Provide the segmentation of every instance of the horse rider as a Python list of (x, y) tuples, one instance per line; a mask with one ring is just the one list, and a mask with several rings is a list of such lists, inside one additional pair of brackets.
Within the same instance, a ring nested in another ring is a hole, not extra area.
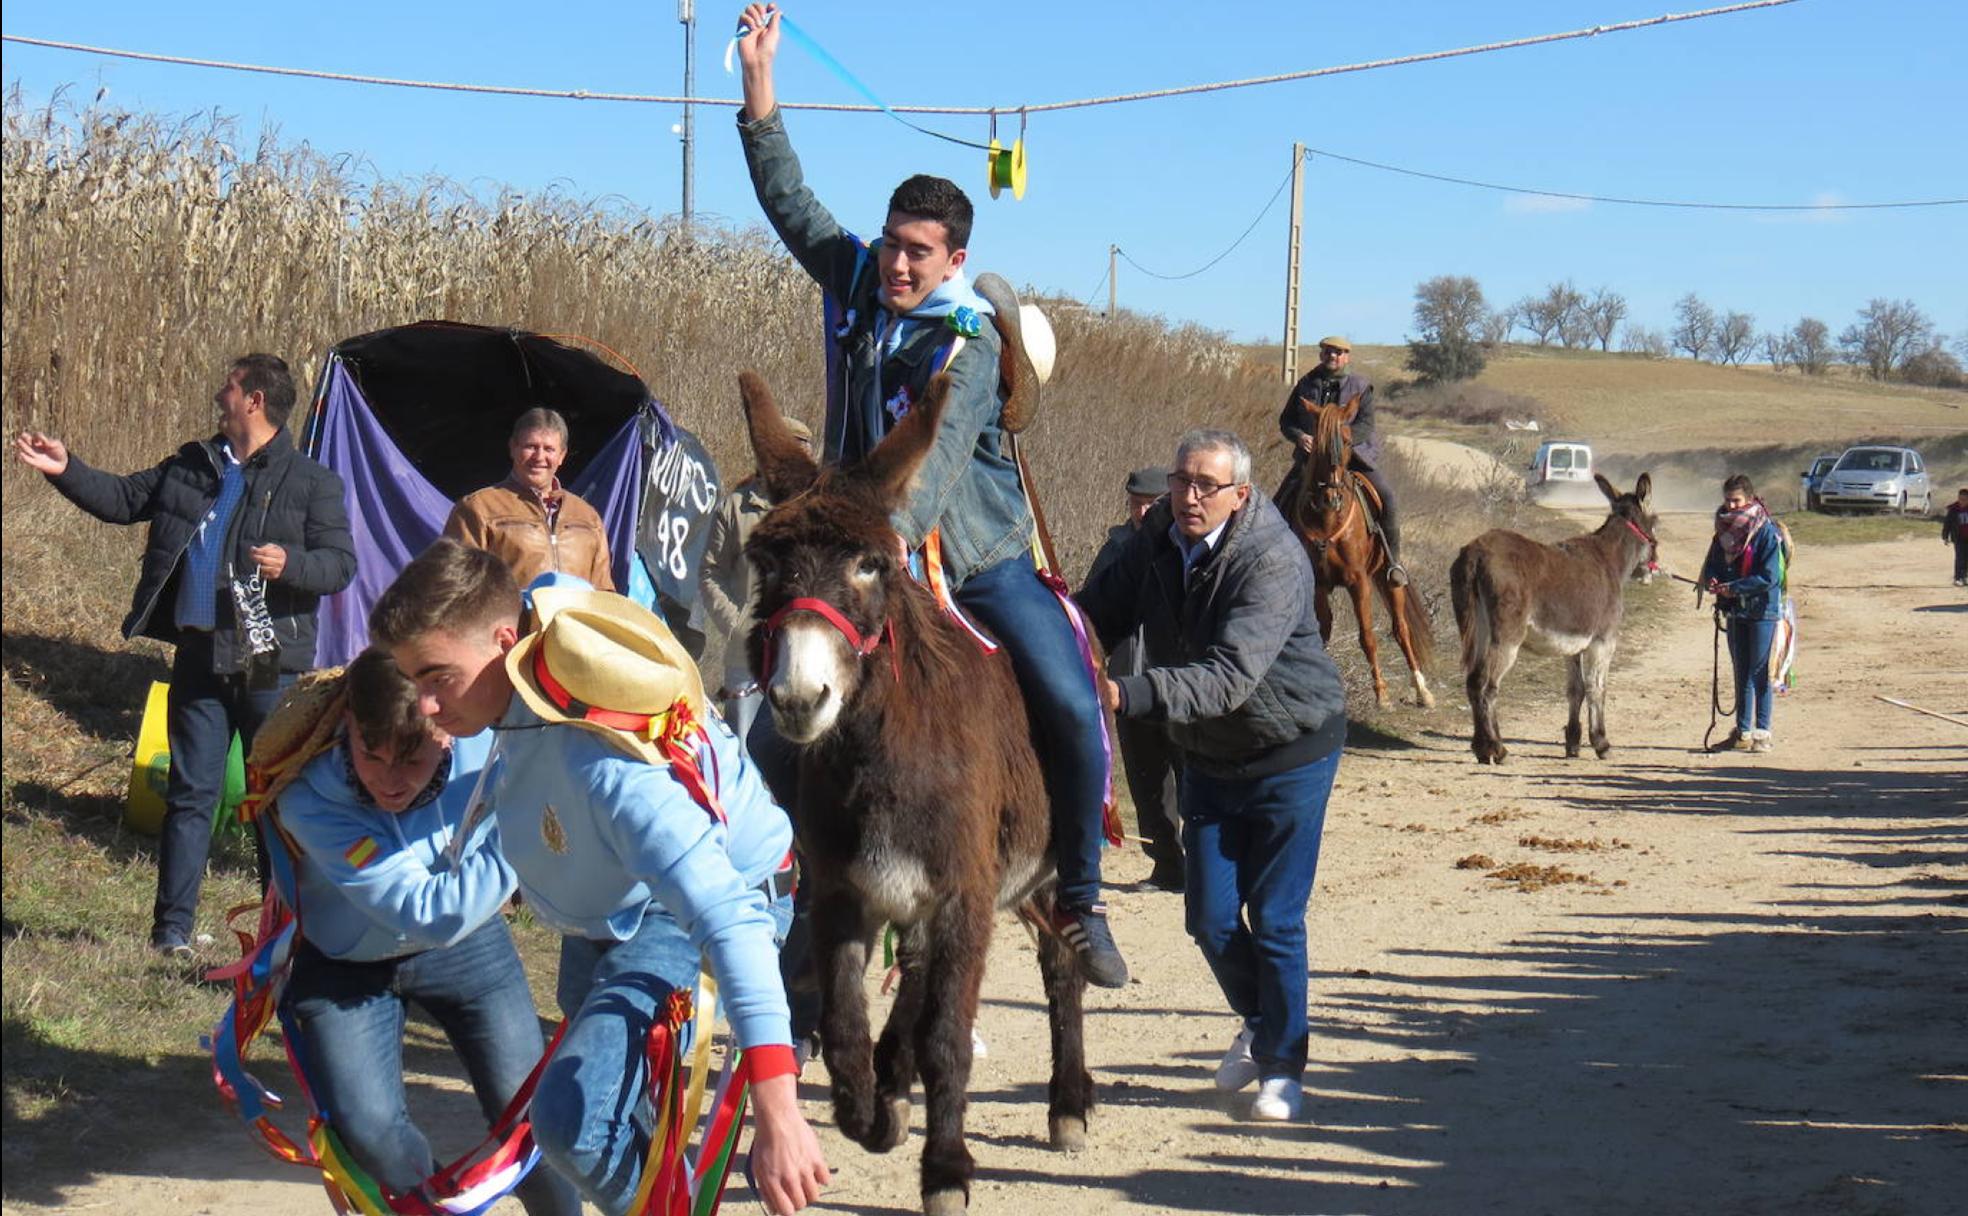
[(1349, 467), (1362, 475), (1372, 485), (1380, 501), (1379, 525), (1389, 555), (1388, 579), (1395, 586), (1405, 585), (1409, 579), (1400, 559), (1399, 523), (1393, 493), (1378, 465), (1380, 454), (1375, 422), (1374, 385), (1361, 374), (1350, 371), (1351, 344), (1344, 336), (1323, 337), (1319, 344), (1320, 362), (1297, 382), (1279, 416), (1279, 430), (1293, 445), (1293, 465), (1279, 489), (1276, 501), (1283, 510), (1289, 511), (1296, 495), (1303, 467), (1315, 448), (1313, 408), (1359, 402), (1352, 424), (1352, 451)]
[(758, 200), (773, 228), (839, 313), (827, 413), (821, 439), (823, 463), (851, 463), (865, 457), (924, 394), (933, 375), (947, 373), (952, 387), (937, 436), (909, 498), (890, 519), (904, 546), (930, 563), (936, 550), (957, 609), (974, 618), (1005, 648), (1029, 710), (1052, 810), (1052, 843), (1058, 873), (1059, 911), (1052, 929), (1074, 948), (1089, 981), (1102, 987), (1124, 987), (1128, 969), (1113, 939), (1100, 898), (1104, 807), (1108, 777), (1102, 706), (1067, 608), (1034, 568), (1029, 551), (1035, 525), (1006, 433), (1036, 378), (1020, 338), (1019, 303), (1001, 278), (985, 274), (973, 285), (963, 272), (974, 208), (954, 182), (926, 175), (910, 176), (892, 193), (879, 239), (866, 243), (842, 227), (806, 185), (774, 94), (773, 65), (781, 32), (777, 7), (752, 3), (742, 12), (739, 42), (744, 98), (737, 125)]

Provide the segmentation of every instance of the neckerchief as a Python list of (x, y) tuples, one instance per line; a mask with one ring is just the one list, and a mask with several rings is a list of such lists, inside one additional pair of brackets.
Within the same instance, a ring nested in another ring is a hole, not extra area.
[(893, 354), (912, 327), (912, 322), (945, 318), (961, 308), (968, 308), (981, 317), (993, 316), (995, 311), (990, 303), (974, 291), (962, 271), (958, 270), (952, 278), (939, 285), (915, 308), (899, 316), (883, 309), (878, 319), (877, 342), (881, 357), (885, 359)]
[(1743, 507), (1732, 511), (1724, 507), (1717, 510), (1715, 518), (1716, 536), (1726, 559), (1733, 563), (1741, 560), (1755, 535), (1769, 520), (1768, 512), (1760, 499), (1753, 499)]

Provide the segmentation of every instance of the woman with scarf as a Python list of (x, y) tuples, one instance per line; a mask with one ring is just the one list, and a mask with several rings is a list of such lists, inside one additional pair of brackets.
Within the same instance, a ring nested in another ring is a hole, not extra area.
[[(311, 677), (283, 702), (256, 742), (254, 758), (281, 834), (295, 845), (293, 901), (301, 921), (282, 1007), (297, 1025), (299, 1062), (335, 1133), (362, 1170), (398, 1197), (417, 1193), (437, 1168), (430, 1144), (409, 1116), (402, 1060), (406, 1007), (415, 1003), (442, 1029), (463, 1063), (488, 1124), (500, 1116), (545, 1050), (540, 1024), (523, 968), (501, 911), (517, 881), (497, 849), (489, 817), (473, 828), (463, 825), (491, 737), (450, 740), (420, 710), (415, 688), (383, 651), (371, 649), (342, 671)], [(537, 1165), (514, 1191), (529, 1216), (578, 1216), (581, 1204), (570, 1182)], [(462, 830), (472, 837), (461, 851), (452, 842)]]
[(1727, 619), (1727, 639), (1734, 675), (1737, 711), (1736, 726), (1713, 749), (1721, 751), (1742, 749), (1763, 753), (1772, 750), (1770, 657), (1778, 624), (1783, 615), (1784, 547), (1779, 525), (1774, 523), (1746, 475), (1736, 474), (1723, 482), (1723, 502), (1715, 516), (1715, 534), (1701, 572), (1701, 585), (1718, 599), (1718, 609)]

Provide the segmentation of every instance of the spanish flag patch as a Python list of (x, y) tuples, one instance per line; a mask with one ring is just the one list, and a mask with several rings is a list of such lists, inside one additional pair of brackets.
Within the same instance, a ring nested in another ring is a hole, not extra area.
[(377, 841), (372, 837), (364, 837), (348, 848), (344, 854), (345, 860), (353, 867), (359, 871), (375, 859), (380, 850)]

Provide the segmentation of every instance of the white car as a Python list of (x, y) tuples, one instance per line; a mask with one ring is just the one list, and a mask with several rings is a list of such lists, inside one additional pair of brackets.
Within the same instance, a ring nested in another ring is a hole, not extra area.
[(1526, 478), (1527, 489), (1534, 495), (1591, 485), (1593, 480), (1593, 455), (1589, 446), (1581, 442), (1566, 440), (1551, 440), (1541, 444), (1528, 466)]
[(1817, 497), (1826, 510), (1855, 509), (1859, 508), (1928, 514), (1931, 507), (1931, 484), (1920, 454), (1911, 448), (1877, 445), (1864, 445), (1847, 448), (1824, 478)]

